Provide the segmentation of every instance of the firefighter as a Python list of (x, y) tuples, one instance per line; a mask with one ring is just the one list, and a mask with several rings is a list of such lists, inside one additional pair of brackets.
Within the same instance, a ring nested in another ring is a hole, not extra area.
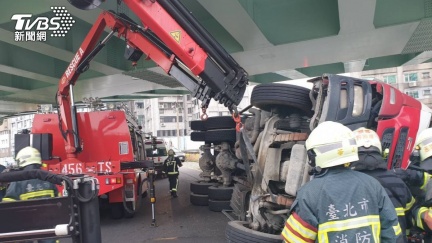
[(175, 153), (171, 148), (168, 152), (168, 157), (164, 162), (164, 170), (167, 175), (168, 175), (170, 191), (172, 197), (175, 198), (177, 197), (178, 180), (179, 172), (178, 168), (182, 166), (182, 165), (181, 161), (177, 158), (175, 157)]
[[(50, 198), (58, 196), (58, 191), (55, 185), (49, 182), (44, 181), (37, 179), (31, 179), (29, 180), (19, 181), (10, 183), (6, 191), (6, 194), (3, 199), (3, 202), (21, 200), (26, 200), (44, 198)], [(40, 169), (42, 165), (41, 156), (38, 150), (32, 147), (26, 147), (19, 151), (16, 157), (16, 162), (19, 169), (25, 170), (29, 170)], [(57, 242), (56, 240), (39, 240), (38, 243), (52, 243)]]
[(296, 199), (291, 208), (291, 213), (282, 232), (282, 238), (287, 242), (363, 242), (386, 243), (403, 242), (401, 235), (401, 230), (394, 207), (384, 189), (378, 181), (367, 175), (349, 168), (349, 163), (358, 160), (357, 147), (353, 132), (345, 126), (337, 122), (326, 121), (317, 126), (310, 135), (305, 144), (310, 164), (313, 168), (314, 176), (312, 180), (307, 183), (298, 190)]
[[(6, 190), (6, 184), (0, 183), (0, 202), (1, 202), (5, 194)], [(0, 173), (4, 172), (5, 170), (6, 172), (6, 167), (4, 165), (0, 164)]]
[[(421, 238), (426, 237), (425, 242), (432, 242), (432, 181), (430, 181), (432, 169), (432, 128), (428, 128), (420, 133), (417, 139), (415, 148), (410, 158), (411, 163), (407, 170), (397, 169), (398, 174), (403, 178), (410, 187), (418, 202), (416, 204), (413, 209), (414, 224), (421, 232), (419, 233), (415, 231), (410, 236), (414, 238), (421, 236)], [(426, 232), (425, 236), (422, 232)]]
[(355, 170), (362, 172), (377, 179), (385, 189), (396, 210), (400, 225), (402, 230), (402, 234), (405, 242), (407, 241), (406, 235), (407, 229), (411, 227), (410, 223), (411, 219), (410, 211), (415, 202), (415, 200), (411, 193), (410, 189), (400, 177), (392, 171), (387, 170), (387, 163), (382, 156), (382, 150), (380, 138), (375, 131), (364, 128), (360, 128), (354, 131), (354, 133), (357, 143), (359, 160), (351, 164), (351, 167)]

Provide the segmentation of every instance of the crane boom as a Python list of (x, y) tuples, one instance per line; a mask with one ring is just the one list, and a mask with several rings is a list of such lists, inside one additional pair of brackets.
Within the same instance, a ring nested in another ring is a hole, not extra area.
[[(57, 95), (57, 100), (59, 107), (60, 124), (66, 143), (66, 151), (69, 158), (76, 158), (76, 153), (81, 150), (78, 134), (78, 128), (76, 120), (76, 109), (73, 99), (73, 86), (76, 82), (80, 74), (88, 69), (90, 62), (99, 51), (104, 47), (106, 42), (114, 35), (125, 40), (127, 46), (135, 55), (128, 60), (135, 61), (144, 53), (148, 59), (152, 60), (168, 74), (175, 78), (197, 98), (202, 101), (205, 107), (213, 99), (224, 105), (232, 111), (236, 109), (244, 94), (248, 80), (248, 74), (198, 22), (184, 6), (177, 0), (123, 0), (124, 4), (135, 13), (141, 21), (142, 25), (136, 23), (126, 15), (107, 11), (101, 13), (68, 66), (60, 80)], [(90, 1), (86, 0), (68, 0), (73, 5), (82, 9), (90, 9), (101, 2), (97, 0)], [(111, 33), (101, 41), (99, 40), (106, 27), (111, 29)]]

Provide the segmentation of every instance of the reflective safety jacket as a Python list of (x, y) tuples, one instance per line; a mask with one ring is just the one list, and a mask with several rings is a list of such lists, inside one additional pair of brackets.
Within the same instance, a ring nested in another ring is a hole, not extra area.
[(368, 171), (362, 171), (378, 180), (384, 188), (388, 195), (396, 210), (398, 218), (403, 233), (404, 239), (406, 236), (405, 231), (412, 227), (411, 220), (411, 210), (415, 202), (416, 201), (412, 195), (408, 186), (392, 171), (384, 170), (378, 169), (380, 170)]
[[(53, 184), (49, 182), (36, 179), (30, 179), (30, 180), (11, 182), (8, 187), (4, 196), (3, 201), (27, 200), (32, 199), (46, 198), (57, 197), (58, 193), (57, 187)], [(31, 164), (24, 169), (25, 170), (26, 168), (30, 169), (34, 169)]]
[(395, 209), (386, 192), (379, 182), (373, 178), (363, 173), (339, 166), (327, 169), (299, 189), (296, 199), (291, 208), (291, 214), (286, 223), (282, 235), (286, 242), (319, 242), (323, 243), (336, 242), (355, 242), (386, 243), (403, 242), (401, 229), (398, 221)]
[(182, 164), (181, 161), (177, 158), (173, 156), (169, 156), (164, 162), (164, 168), (165, 172), (169, 175), (174, 175), (179, 173), (178, 171), (178, 167), (183, 165)]

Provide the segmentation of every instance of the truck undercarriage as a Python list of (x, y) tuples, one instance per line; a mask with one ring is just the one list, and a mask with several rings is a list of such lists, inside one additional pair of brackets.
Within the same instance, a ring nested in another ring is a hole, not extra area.
[[(265, 84), (254, 87), (250, 101), (252, 108), (242, 114), (243, 127), (236, 137), (235, 144), (232, 140), (225, 142), (222, 135), (219, 141), (206, 142), (206, 136), (211, 130), (202, 131), (206, 121), (196, 121), (192, 126), (196, 129), (195, 133), (205, 135), (197, 136), (197, 141), (204, 141), (207, 149), (212, 148), (219, 151), (213, 162), (209, 161), (212, 155), (204, 150), (205, 159), (199, 161), (203, 170), (202, 179), (207, 181), (216, 180), (225, 187), (233, 187), (230, 208), (234, 215), (233, 220), (227, 224), (226, 237), (231, 242), (242, 242), (259, 238), (261, 242), (280, 242), (279, 235), (289, 215), (289, 209), (294, 200), (299, 187), (310, 180), (309, 170), (313, 169), (309, 166), (304, 144), (310, 132), (321, 122), (329, 120), (339, 122), (353, 129), (367, 127), (377, 131), (381, 138), (383, 147), (389, 151), (387, 159), (389, 168), (407, 168), (408, 162), (417, 133), (429, 126), (432, 111), (419, 102), (388, 85), (379, 81), (371, 81), (336, 75), (325, 74), (309, 81), (314, 85), (312, 89), (286, 84)], [(224, 130), (213, 127), (212, 134)], [(216, 168), (221, 171), (219, 175), (215, 173)], [(220, 147), (230, 147), (230, 149), (221, 149)]]

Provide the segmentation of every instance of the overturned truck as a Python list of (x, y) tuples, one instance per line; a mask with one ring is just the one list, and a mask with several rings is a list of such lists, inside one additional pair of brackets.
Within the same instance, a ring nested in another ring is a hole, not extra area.
[(380, 136), (383, 148), (387, 153), (388, 168), (407, 168), (417, 134), (430, 126), (431, 110), (420, 102), (389, 85), (375, 80), (366, 80), (336, 75), (325, 74), (308, 81), (313, 84), (312, 89), (286, 84), (264, 84), (255, 86), (250, 99), (251, 108), (242, 113), (243, 128), (237, 134), (234, 122), (223, 122), (229, 117), (216, 117), (209, 121), (194, 121), (191, 125), (194, 131), (191, 135), (193, 140), (205, 142), (202, 147), (203, 153), (200, 162), (202, 180), (191, 185), (191, 202), (196, 202), (194, 190), (199, 186), (203, 187), (208, 186), (209, 206), (211, 206), (211, 195), (223, 194), (228, 190), (231, 194), (230, 203), (225, 209), (232, 210), (233, 220), (229, 222), (226, 231), (227, 240), (231, 242), (281, 242), (279, 235), (289, 214), (289, 209), (295, 198), (299, 187), (310, 180), (308, 159), (304, 144), (310, 132), (322, 121), (337, 121), (353, 129), (365, 127), (375, 130)]

